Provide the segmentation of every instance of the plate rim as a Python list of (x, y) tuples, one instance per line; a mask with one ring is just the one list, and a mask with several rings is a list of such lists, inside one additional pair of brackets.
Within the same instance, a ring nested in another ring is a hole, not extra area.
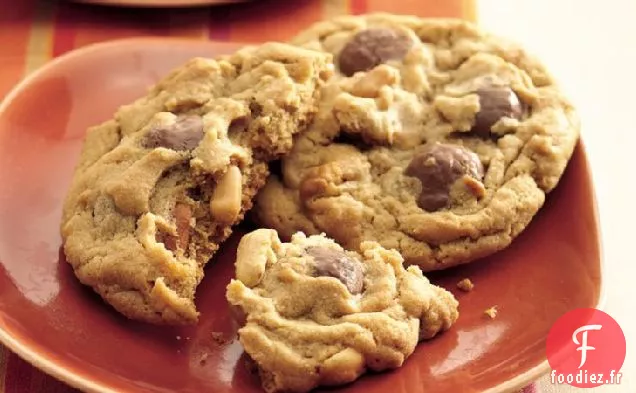
[(142, 0), (68, 0), (70, 1), (86, 5), (91, 5), (109, 7), (132, 8), (189, 8), (230, 5), (245, 3), (253, 0), (154, 0), (150, 2)]
[[(205, 43), (213, 45), (229, 46), (237, 48), (243, 45), (252, 45), (238, 42), (228, 42), (208, 40), (204, 41), (191, 39), (164, 37), (133, 37), (93, 43), (67, 52), (49, 61), (20, 80), (0, 101), (0, 117), (19, 94), (35, 81), (47, 73), (51, 69), (85, 55), (114, 47), (121, 50), (128, 46), (136, 46), (142, 44), (156, 44), (168, 41), (183, 44), (198, 44)], [(54, 378), (84, 392), (93, 393), (124, 393), (80, 374), (75, 371), (70, 367), (61, 365), (45, 354), (29, 345), (22, 342), (8, 331), (0, 327), (0, 343), (34, 367)], [(580, 136), (578, 142), (583, 151), (584, 164), (587, 169), (587, 174), (590, 179), (592, 199), (592, 207), (598, 235), (597, 240), (599, 248), (599, 294), (597, 303), (593, 308), (603, 311), (606, 307), (607, 297), (604, 272), (606, 267), (599, 213), (592, 172), (590, 168), (590, 163), (582, 136)], [(538, 381), (541, 377), (549, 372), (550, 366), (547, 359), (532, 368), (490, 389), (483, 391), (483, 393), (510, 393), (515, 392), (531, 383)]]

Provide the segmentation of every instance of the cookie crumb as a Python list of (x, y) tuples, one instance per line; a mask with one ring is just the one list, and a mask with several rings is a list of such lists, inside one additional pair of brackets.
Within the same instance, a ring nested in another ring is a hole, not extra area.
[(217, 332), (212, 332), (211, 335), (212, 340), (216, 345), (221, 346), (225, 344), (227, 344), (228, 340), (224, 337), (223, 333)]
[(202, 353), (199, 359), (199, 363), (202, 365), (206, 363), (208, 356), (209, 356), (208, 353)]
[(465, 292), (469, 292), (473, 290), (474, 286), (473, 282), (468, 278), (464, 278), (457, 283), (457, 287), (461, 290)]
[(489, 308), (484, 311), (484, 314), (492, 319), (495, 319), (497, 315), (498, 310), (497, 309), (498, 305), (497, 307), (496, 305)]

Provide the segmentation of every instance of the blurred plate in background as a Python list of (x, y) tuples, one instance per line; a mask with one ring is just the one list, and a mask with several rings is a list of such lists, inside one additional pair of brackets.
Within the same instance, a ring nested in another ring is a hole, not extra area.
[(247, 2), (251, 0), (69, 0), (75, 2), (113, 6), (132, 7), (188, 7), (212, 5), (216, 5)]

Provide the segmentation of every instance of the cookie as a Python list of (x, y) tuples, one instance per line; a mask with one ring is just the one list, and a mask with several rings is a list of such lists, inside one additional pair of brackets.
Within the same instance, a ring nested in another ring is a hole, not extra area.
[(290, 151), (293, 135), (305, 128), (316, 111), (317, 87), (332, 69), (330, 55), (283, 44), (270, 43), (257, 47), (247, 47), (232, 55), (213, 59), (196, 58), (176, 69), (150, 89), (146, 96), (120, 108), (112, 119), (89, 130), (64, 206), (61, 229), (66, 257), (80, 281), (91, 287), (118, 311), (129, 318), (159, 324), (187, 324), (196, 322), (199, 314), (194, 303), (195, 290), (202, 278), (204, 266), (252, 204), (253, 197), (264, 184), (268, 174), (268, 162)]
[(381, 371), (400, 367), (414, 351), (419, 340), (429, 339), (450, 328), (458, 318), (458, 303), (451, 293), (430, 283), (416, 265), (405, 269), (399, 252), (385, 249), (375, 242), (363, 242), (360, 253), (345, 250), (331, 239), (320, 235), (306, 236), (302, 233), (294, 233), (290, 243), (281, 243), (275, 230), (259, 229), (244, 236), (238, 247), (236, 263), (236, 278), (228, 285), (226, 295), (230, 305), (245, 313), (244, 325), (238, 332), (240, 341), (246, 352), (257, 365), (264, 390), (268, 392), (307, 392), (319, 386), (333, 386), (352, 382), (367, 370)]
[(575, 110), (541, 63), (517, 45), (485, 32), (467, 21), (448, 19), (431, 19), (383, 14), (341, 17), (312, 26), (292, 40), (294, 44), (333, 54), (336, 72), (323, 89), (319, 112), (310, 128), (299, 137), (289, 156), (284, 159), (280, 173), (272, 178), (257, 199), (255, 217), (264, 226), (276, 229), (286, 239), (298, 230), (310, 234), (325, 233), (350, 250), (357, 250), (363, 241), (377, 241), (384, 247), (397, 249), (409, 264), (417, 264), (425, 271), (439, 270), (485, 257), (506, 247), (521, 233), (544, 204), (545, 196), (557, 186), (579, 137), (579, 121)]

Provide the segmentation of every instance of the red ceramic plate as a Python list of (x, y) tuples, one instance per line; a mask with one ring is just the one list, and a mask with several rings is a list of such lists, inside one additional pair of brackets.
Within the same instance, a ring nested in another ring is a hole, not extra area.
[[(0, 108), (0, 341), (31, 363), (71, 385), (93, 392), (260, 392), (258, 380), (247, 372), (240, 344), (234, 339), (237, 327), (231, 320), (223, 293), (233, 271), (233, 256), (241, 230), (226, 244), (209, 267), (196, 299), (203, 316), (198, 326), (183, 329), (155, 327), (128, 321), (107, 307), (91, 290), (78, 284), (60, 250), (59, 224), (61, 207), (86, 128), (109, 118), (117, 107), (138, 97), (157, 79), (192, 56), (213, 56), (236, 49), (237, 45), (205, 42), (189, 42), (143, 39), (99, 44), (62, 56), (28, 78), (10, 94)], [(505, 392), (522, 387), (548, 370), (544, 347), (549, 328), (558, 317), (572, 308), (597, 306), (601, 297), (601, 271), (598, 227), (592, 183), (584, 148), (579, 144), (559, 187), (550, 195), (543, 210), (512, 246), (487, 260), (433, 275), (433, 280), (453, 291), (460, 301), (461, 317), (452, 330), (429, 342), (422, 343), (401, 370), (365, 377), (341, 390), (355, 392)], [(469, 276), (477, 286), (470, 294), (456, 291), (455, 282)], [(484, 310), (497, 304), (499, 315), (492, 320), (484, 316)]]

